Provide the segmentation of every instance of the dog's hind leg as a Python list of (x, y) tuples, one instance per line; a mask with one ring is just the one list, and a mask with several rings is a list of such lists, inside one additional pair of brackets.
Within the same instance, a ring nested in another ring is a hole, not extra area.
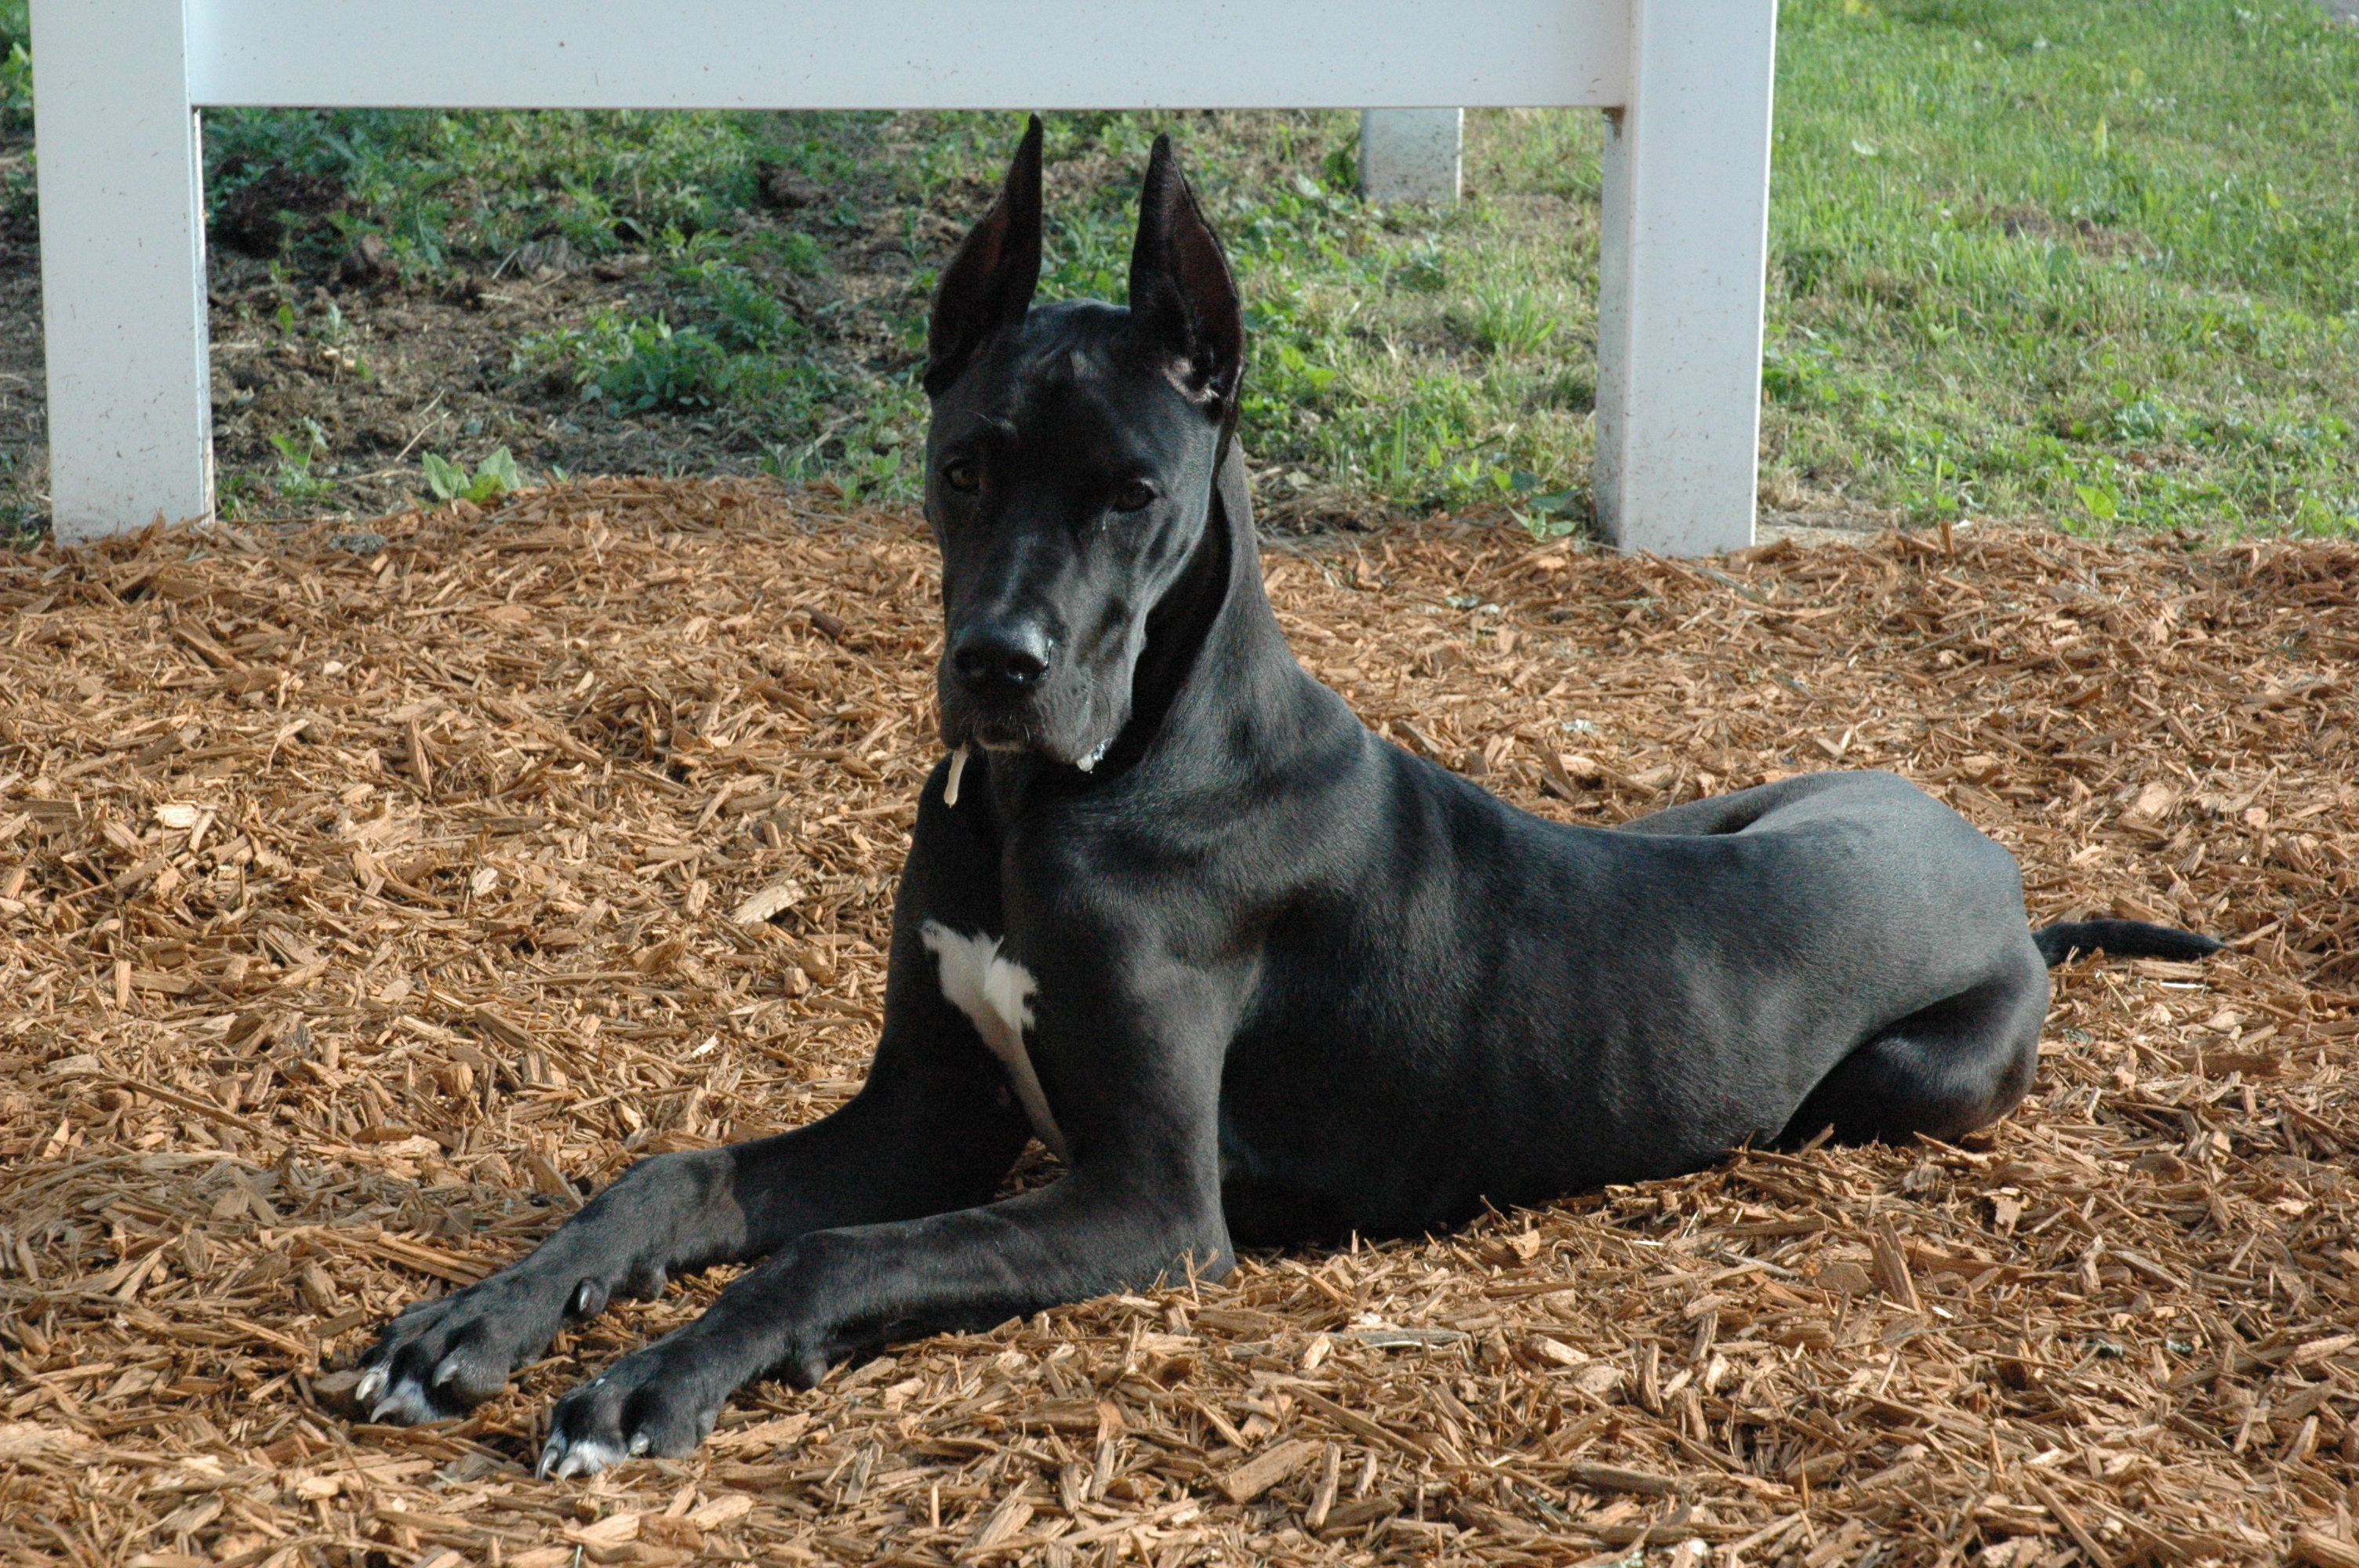
[(965, 834), (940, 804), (944, 771), (939, 769), (921, 806), (919, 838), (905, 871), (886, 988), (886, 1021), (865, 1087), (851, 1103), (823, 1120), (767, 1140), (643, 1159), (519, 1262), (463, 1291), (414, 1306), (386, 1325), (366, 1355), (355, 1399), (375, 1419), (411, 1422), (447, 1418), (498, 1391), (515, 1368), (538, 1356), (566, 1321), (597, 1314), (615, 1294), (653, 1295), (671, 1274), (766, 1256), (809, 1231), (909, 1218), (969, 1206), (987, 1198), (1023, 1145), (1027, 1128), (1003, 1071), (941, 994), (935, 957), (922, 947), (919, 914), (978, 920), (997, 897), (991, 849)]
[(2027, 964), (1897, 1021), (1852, 1051), (1821, 1079), (1787, 1125), (1780, 1141), (1802, 1142), (1832, 1126), (1839, 1141), (1905, 1142), (1920, 1133), (1949, 1141), (1990, 1122), (2019, 1102), (2032, 1081), (2049, 994), (2045, 971)]

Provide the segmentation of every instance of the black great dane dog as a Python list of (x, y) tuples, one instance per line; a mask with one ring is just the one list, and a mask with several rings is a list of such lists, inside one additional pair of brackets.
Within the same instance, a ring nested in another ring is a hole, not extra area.
[[(972, 1328), (1192, 1269), (1222, 1273), (1237, 1247), (1445, 1228), (1480, 1210), (1697, 1169), (1748, 1140), (1953, 1138), (2007, 1111), (2031, 1082), (2052, 964), (2071, 947), (2191, 957), (2217, 944), (2164, 927), (2110, 922), (2029, 930), (2016, 861), (1948, 807), (1886, 773), (1818, 773), (1599, 830), (1537, 819), (1377, 738), (1293, 659), (1266, 598), (1234, 425), (1245, 341), (1225, 258), (1163, 140), (1147, 170), (1126, 309), (1087, 301), (1031, 308), (1041, 255), (1040, 130), (1035, 120), (995, 203), (942, 276), (930, 328), (926, 511), (942, 554), (946, 636), (939, 679), (944, 760), (924, 788), (897, 903), (882, 1038), (862, 1093), (817, 1124), (744, 1145), (644, 1160), (518, 1264), (392, 1321), (367, 1355), (360, 1396), (380, 1419), (440, 1419), (492, 1394), (563, 1325), (687, 1269), (758, 1260), (699, 1321), (622, 1359), (558, 1403), (541, 1466), (560, 1476), (693, 1448), (734, 1389), (764, 1374), (812, 1384), (837, 1360), (935, 1331)], [(1056, 1184), (995, 1203), (995, 1190), (1032, 1133), (1069, 1164)]]

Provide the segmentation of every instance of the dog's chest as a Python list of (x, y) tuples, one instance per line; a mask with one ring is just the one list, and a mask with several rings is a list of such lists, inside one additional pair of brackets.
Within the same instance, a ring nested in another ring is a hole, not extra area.
[(1027, 968), (999, 955), (1004, 939), (978, 932), (965, 935), (930, 918), (921, 926), (921, 941), (937, 958), (940, 985), (944, 998), (969, 1019), (987, 1047), (1001, 1060), (1037, 1136), (1061, 1159), (1068, 1156), (1067, 1145), (1049, 1107), (1023, 1036), (1033, 1022), (1030, 1001), (1038, 988)]

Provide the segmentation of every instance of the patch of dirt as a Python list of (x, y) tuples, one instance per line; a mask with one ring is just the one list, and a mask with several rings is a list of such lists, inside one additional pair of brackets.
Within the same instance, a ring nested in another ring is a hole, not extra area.
[[(319, 239), (334, 232), (333, 217), (347, 211), (347, 197), (342, 183), (330, 178), (275, 166), (241, 186), (217, 204), (211, 226), (211, 241), (260, 259), (275, 258), (289, 242)], [(221, 171), (225, 178), (245, 171), (231, 168)]]
[[(505, 444), (528, 470), (752, 473), (761, 456), (761, 445), (727, 415), (619, 414), (564, 389), (512, 378), (508, 369), (517, 338), (580, 323), (602, 308), (654, 313), (643, 255), (573, 271), (463, 278), (450, 285), (341, 277), (293, 289), (274, 279), (266, 264), (220, 247), (211, 260), (215, 457), (227, 510), (254, 517), (317, 514), (324, 502), (363, 513), (401, 507), (424, 492), (419, 455), (427, 450), (473, 462)], [(8, 463), (0, 498), (22, 517), (46, 517), (47, 437), (38, 249), (29, 243), (0, 244), (0, 460)], [(273, 435), (309, 448), (310, 420), (326, 444), (311, 460), (312, 471), (333, 484), (328, 494), (288, 493)], [(333, 344), (318, 341), (332, 308), (345, 324)], [(282, 331), (277, 315), (285, 303), (299, 331)]]
[(2152, 242), (2139, 232), (2106, 226), (2086, 217), (2060, 222), (2036, 208), (2019, 206), (1991, 209), (1989, 218), (2009, 238), (2027, 235), (2036, 238), (2062, 240), (2076, 244), (2096, 255), (2104, 257), (2125, 255), (2149, 257), (2157, 253)]
[[(726, 414), (689, 416), (659, 411), (626, 416), (579, 396), (571, 385), (516, 377), (509, 367), (521, 337), (581, 323), (604, 307), (624, 314), (655, 314), (658, 293), (640, 282), (648, 269), (645, 255), (627, 255), (598, 265), (463, 276), (451, 283), (318, 284), (290, 298), (262, 264), (245, 258), (215, 258), (213, 366), (216, 454), (226, 476), (253, 475), (248, 511), (262, 516), (318, 509), (311, 497), (291, 497), (270, 477), (279, 466), (274, 434), (301, 439), (314, 421), (327, 443), (315, 465), (334, 471), (337, 497), (364, 510), (398, 506), (423, 491), (419, 455), (427, 450), (473, 462), (504, 444), (528, 470), (750, 472), (761, 448)], [(309, 332), (292, 336), (279, 330), (275, 313), (284, 300)], [(334, 341), (320, 341), (332, 308), (346, 326)]]
[(1142, 1291), (902, 1346), (808, 1393), (757, 1384), (688, 1460), (635, 1462), (589, 1486), (531, 1480), (540, 1418), (555, 1393), (710, 1303), (720, 1271), (586, 1323), (468, 1421), (429, 1430), (370, 1427), (343, 1407), (353, 1355), (386, 1314), (508, 1262), (634, 1158), (807, 1122), (854, 1093), (875, 1038), (892, 888), (933, 741), (934, 558), (914, 518), (819, 511), (768, 482), (604, 481), (266, 539), (228, 527), (0, 557), (0, 1343), (9, 1366), (0, 1454), (16, 1556), (179, 1565), (742, 1561), (1038, 1563), (1625, 1561), (1636, 1546), (1810, 1568), (1869, 1549), (1892, 1564), (2349, 1560), (2347, 1491), (2359, 1477), (2359, 1092), (2358, 550), (2324, 546), (2114, 546), (2002, 529), (1761, 546), (1709, 563), (1627, 558), (1441, 526), (1266, 560), (1274, 602), (1305, 663), (1386, 733), (1547, 816), (1597, 824), (1813, 766), (1893, 767), (1948, 800), (2018, 855), (2038, 920), (2104, 911), (2198, 924), (2235, 940), (2208, 964), (2078, 962), (2063, 969), (2032, 1098), (1962, 1146), (1743, 1153), (1690, 1177), (1588, 1195), (1430, 1239), (1248, 1258), (1226, 1283)]
[[(766, 444), (755, 418), (733, 409), (621, 411), (510, 367), (520, 339), (583, 324), (604, 309), (624, 317), (680, 314), (660, 268), (644, 252), (587, 261), (555, 239), (442, 278), (404, 276), (381, 246), (329, 251), (310, 269), (272, 265), (294, 213), (293, 232), (316, 242), (344, 197), (332, 182), (278, 170), (244, 187), (217, 212), (208, 253), (215, 456), (225, 513), (247, 519), (301, 517), (331, 509), (362, 514), (400, 508), (425, 493), (419, 456), (428, 450), (472, 464), (502, 444), (531, 472), (747, 475), (758, 470)], [(818, 278), (766, 279), (799, 319), (826, 321), (810, 352), (840, 356), (871, 374), (892, 374), (911, 358), (874, 307), (904, 297), (916, 268), (940, 265), (989, 196), (945, 195), (955, 215), (909, 211), (879, 173), (859, 187), (829, 192), (797, 172), (771, 178), (762, 210), (736, 214), (739, 232), (795, 230), (818, 239), (827, 265)], [(48, 515), (46, 437), (38, 235), (0, 231), (0, 507), (22, 526)], [(314, 423), (325, 447), (309, 460), (321, 488), (289, 481), (275, 436), (308, 450)], [(27, 153), (23, 143), (0, 146), (0, 174)]]
[[(644, 251), (587, 259), (553, 236), (444, 276), (405, 275), (379, 241), (340, 251), (324, 238), (347, 200), (332, 181), (280, 169), (266, 172), (222, 203), (209, 243), (214, 448), (224, 514), (248, 521), (394, 511), (425, 495), (419, 456), (429, 451), (473, 465), (504, 444), (527, 472), (748, 476), (760, 470), (778, 434), (758, 412), (727, 407), (625, 412), (583, 397), (569, 381), (517, 373), (513, 363), (521, 340), (585, 324), (601, 313), (683, 319), (667, 269)], [(761, 279), (811, 333), (794, 352), (836, 365), (853, 382), (901, 374), (918, 355), (901, 334), (919, 278), (947, 260), (996, 189), (979, 178), (947, 185), (927, 206), (907, 200), (893, 172), (928, 132), (925, 115), (881, 119), (861, 173), (831, 189), (795, 168), (773, 168), (764, 176), (757, 209), (733, 216), (740, 235), (799, 233), (817, 243), (825, 264), (815, 277), (771, 273)], [(47, 521), (46, 430), (37, 232), (0, 224), (0, 537)], [(1293, 174), (1286, 138), (1293, 115), (1206, 115), (1238, 178), (1276, 182)], [(1048, 168), (1050, 208), (1071, 212), (1111, 189), (1135, 188), (1141, 162), (1094, 149)], [(1284, 528), (1375, 527), (1397, 519), (1380, 504), (1334, 490), (1307, 499), (1292, 489), (1272, 497), (1272, 523)], [(293, 474), (274, 437), (310, 453), (315, 427), (323, 447)], [(27, 158), (29, 143), (0, 143), (0, 179)]]

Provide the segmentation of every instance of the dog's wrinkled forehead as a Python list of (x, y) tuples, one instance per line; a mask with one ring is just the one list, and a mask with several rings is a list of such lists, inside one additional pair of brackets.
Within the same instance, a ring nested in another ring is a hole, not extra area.
[(1007, 444), (1038, 441), (1083, 448), (1104, 456), (1124, 448), (1142, 463), (1172, 454), (1186, 436), (1201, 432), (1202, 422), (1150, 352), (1140, 351), (1127, 310), (1090, 301), (1071, 301), (1041, 307), (1001, 346), (995, 375), (966, 377), (936, 416), (952, 433), (973, 429)]
[(1023, 344), (990, 416), (1016, 434), (1065, 423), (1106, 401), (1117, 389), (1118, 377), (1102, 345), (1088, 345), (1070, 341), (1069, 334), (1060, 333), (1055, 337), (1068, 340)]
[(1092, 352), (1078, 346), (1062, 347), (1049, 346), (1034, 352), (1022, 368), (1023, 379), (1037, 390), (1054, 388), (1073, 391), (1093, 387), (1106, 380), (1106, 368)]

